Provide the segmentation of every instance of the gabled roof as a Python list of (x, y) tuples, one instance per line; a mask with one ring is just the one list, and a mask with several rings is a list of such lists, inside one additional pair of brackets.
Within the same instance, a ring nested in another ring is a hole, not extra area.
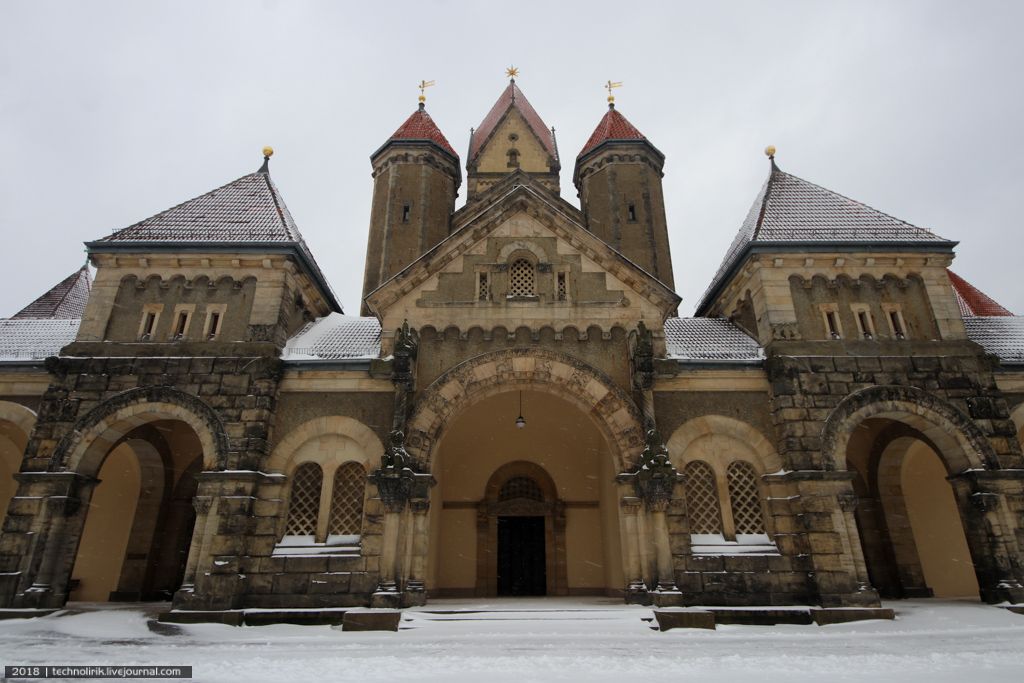
[(986, 352), (997, 356), (1003, 364), (1024, 365), (1024, 316), (986, 316), (972, 317), (964, 317), (965, 326), (968, 338), (982, 346)]
[(647, 299), (656, 303), (666, 316), (678, 307), (680, 299), (675, 292), (584, 227), (580, 211), (552, 193), (528, 174), (518, 170), (487, 191), (483, 201), (462, 208), (453, 221), (453, 231), (450, 235), (379, 286), (366, 297), (371, 309), (378, 315), (403, 295), (421, 285), (452, 260), (462, 255), (508, 219), (502, 207), (522, 206), (527, 210), (544, 210), (554, 219), (547, 227), (557, 236), (569, 243)]
[(681, 318), (671, 317), (666, 319), (664, 329), (668, 358), (687, 362), (736, 363), (761, 363), (764, 359), (764, 352), (758, 343), (732, 322), (723, 318)]
[(947, 269), (962, 316), (1012, 316), (1012, 313), (952, 271)]
[(480, 124), (474, 131), (471, 137), (467, 163), (473, 163), (507, 112), (513, 108), (520, 113), (534, 134), (548, 153), (558, 162), (558, 155), (553, 132), (549, 129), (518, 87), (512, 80)]
[(0, 321), (0, 362), (23, 362), (43, 359), (58, 354), (63, 347), (75, 340), (81, 319), (9, 319)]
[(87, 265), (83, 267), (63, 280), (13, 316), (12, 319), (81, 319), (89, 296), (91, 286), (91, 278)]
[(433, 143), (452, 156), (457, 162), (458, 155), (425, 109), (425, 105), (421, 102), (418, 108), (370, 158), (374, 157), (390, 143), (398, 140)]
[(888, 215), (864, 204), (780, 170), (772, 158), (770, 174), (760, 191), (714, 278), (697, 308), (698, 315), (705, 312), (732, 272), (752, 249), (759, 247), (820, 246), (832, 248), (863, 248), (883, 243), (889, 246), (950, 250), (957, 243), (940, 237), (929, 231)]
[(341, 308), (298, 229), (276, 186), (270, 177), (266, 160), (261, 169), (98, 240), (85, 243), (91, 254), (142, 248), (149, 250), (170, 250), (184, 248), (201, 248), (205, 250), (261, 250), (282, 251), (295, 254), (321, 290), (332, 309), (340, 312)]
[(649, 142), (645, 136), (619, 112), (614, 108), (614, 103), (610, 103), (609, 108), (578, 155), (578, 160), (603, 143), (611, 141), (640, 141)]

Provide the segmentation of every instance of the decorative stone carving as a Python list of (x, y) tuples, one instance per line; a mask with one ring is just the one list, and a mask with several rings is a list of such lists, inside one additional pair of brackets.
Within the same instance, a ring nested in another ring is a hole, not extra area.
[(436, 483), (432, 475), (414, 472), (415, 464), (405, 449), (403, 432), (396, 430), (390, 433), (390, 442), (381, 458), (381, 467), (369, 476), (369, 480), (377, 486), (378, 492), (387, 512), (401, 512), (411, 498), (427, 499), (430, 487)]
[(981, 492), (977, 492), (970, 495), (970, 500), (974, 508), (981, 513), (986, 513), (995, 510), (999, 504), (999, 497), (996, 493)]
[(651, 510), (665, 509), (662, 504), (666, 505), (671, 500), (675, 486), (682, 478), (670, 461), (668, 451), (658, 431), (653, 428), (646, 432), (645, 446), (639, 458), (634, 472), (620, 474), (618, 478), (620, 482), (631, 482), (638, 498), (642, 499)]
[(394, 350), (393, 382), (409, 385), (412, 381), (412, 368), (417, 354), (419, 341), (418, 335), (415, 330), (410, 329), (407, 319), (396, 332)]
[(635, 332), (632, 358), (633, 380), (636, 387), (641, 390), (648, 390), (653, 387), (654, 369), (653, 334), (641, 320)]

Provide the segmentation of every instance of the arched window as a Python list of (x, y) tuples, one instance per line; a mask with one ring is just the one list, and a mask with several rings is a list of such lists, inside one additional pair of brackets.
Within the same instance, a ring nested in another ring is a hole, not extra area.
[(519, 152), (517, 149), (513, 148), (508, 150), (507, 155), (508, 158), (507, 167), (513, 168), (514, 167), (519, 167)]
[(532, 478), (526, 477), (513, 477), (504, 483), (499, 493), (498, 500), (501, 502), (516, 499), (526, 499), (536, 501), (543, 502), (544, 498), (543, 494), (538, 484)]
[(736, 534), (765, 534), (765, 527), (762, 512), (756, 474), (753, 468), (749, 463), (742, 461), (734, 461), (728, 467), (727, 471), (728, 489), (732, 513)]
[(711, 467), (703, 461), (693, 461), (686, 465), (684, 472), (686, 480), (687, 510), (692, 534), (721, 534), (723, 530), (722, 520), (715, 476)]
[(315, 536), (317, 532), (323, 477), (321, 467), (315, 463), (302, 463), (293, 472), (288, 516), (285, 534), (292, 536)]
[(360, 535), (362, 526), (363, 506), (365, 490), (366, 473), (362, 466), (354, 462), (346, 462), (335, 471), (330, 511), (330, 520), (328, 528), (328, 535)]
[(535, 288), (535, 273), (533, 264), (528, 260), (523, 257), (514, 261), (509, 268), (509, 286), (508, 295), (511, 297), (517, 297), (534, 296)]

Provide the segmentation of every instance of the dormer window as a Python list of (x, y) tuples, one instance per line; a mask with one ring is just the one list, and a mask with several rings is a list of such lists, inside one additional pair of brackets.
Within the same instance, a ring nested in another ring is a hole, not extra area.
[(508, 297), (530, 297), (535, 296), (535, 272), (534, 265), (527, 259), (521, 258), (514, 261), (509, 268), (508, 273), (509, 282), (508, 291)]

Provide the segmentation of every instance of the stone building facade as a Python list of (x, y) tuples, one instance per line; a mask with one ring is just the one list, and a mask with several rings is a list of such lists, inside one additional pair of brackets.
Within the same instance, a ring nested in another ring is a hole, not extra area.
[(574, 162), (580, 208), (559, 196), (560, 158), (556, 138), (513, 80), (470, 138), (465, 205), (454, 208), (463, 179), (458, 155), (422, 105), (372, 156), (373, 192), (361, 317), (345, 316), (270, 177), (269, 154), (260, 170), (87, 245), (95, 280), (84, 267), (0, 326), (0, 503), (5, 511), (0, 549), (0, 607), (50, 609), (70, 600), (173, 600), (173, 610), (214, 615), (239, 609), (417, 605), (444, 596), (604, 595), (653, 604), (876, 606), (880, 597), (973, 596), (989, 602), (1024, 602), (1024, 318), (1015, 316), (950, 271), (955, 243), (789, 174), (770, 160), (768, 177), (693, 318), (678, 318), (665, 210), (661, 152), (612, 105)]

